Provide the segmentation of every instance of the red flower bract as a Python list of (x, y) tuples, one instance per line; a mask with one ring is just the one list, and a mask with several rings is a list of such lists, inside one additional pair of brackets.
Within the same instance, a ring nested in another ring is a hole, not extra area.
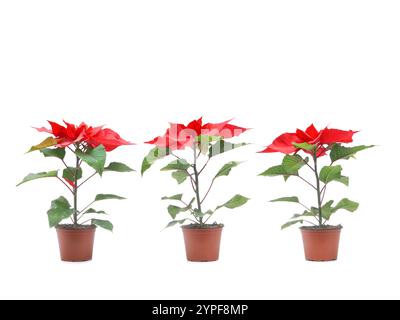
[(95, 148), (100, 145), (103, 145), (106, 151), (111, 151), (120, 146), (125, 145), (130, 145), (134, 144), (121, 138), (119, 134), (112, 130), (107, 128), (103, 129), (103, 127), (91, 127), (82, 122), (79, 126), (65, 122), (65, 127), (52, 121), (48, 121), (52, 129), (43, 128), (34, 128), (41, 132), (46, 132), (54, 135), (58, 143), (55, 147), (66, 147), (72, 144), (85, 142), (91, 147)]
[(345, 131), (337, 129), (330, 129), (326, 128), (320, 131), (318, 131), (312, 123), (305, 131), (298, 129), (297, 128), (296, 133), (285, 133), (276, 138), (271, 145), (270, 145), (260, 153), (265, 153), (280, 152), (286, 154), (296, 153), (301, 149), (296, 148), (294, 144), (305, 143), (312, 145), (316, 145), (318, 149), (316, 155), (318, 157), (326, 155), (326, 147), (323, 145), (328, 145), (336, 143), (349, 143), (353, 141), (353, 135), (358, 131), (353, 131), (351, 130)]
[(180, 150), (189, 146), (193, 146), (195, 138), (199, 136), (215, 136), (225, 138), (231, 138), (239, 135), (249, 129), (229, 124), (230, 120), (220, 123), (213, 124), (209, 123), (203, 125), (203, 121), (201, 117), (200, 119), (192, 121), (187, 125), (171, 123), (169, 128), (163, 136), (157, 137), (150, 141), (146, 142), (146, 143), (155, 145), (172, 150)]

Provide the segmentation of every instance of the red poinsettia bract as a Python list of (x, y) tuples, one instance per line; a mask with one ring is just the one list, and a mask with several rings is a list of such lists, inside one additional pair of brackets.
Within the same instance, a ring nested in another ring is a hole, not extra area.
[(192, 121), (188, 125), (171, 123), (169, 128), (163, 136), (157, 137), (150, 141), (146, 142), (146, 143), (155, 145), (172, 150), (181, 150), (187, 147), (191, 147), (194, 144), (196, 137), (203, 136), (212, 136), (221, 137), (225, 139), (240, 135), (248, 129), (233, 125), (229, 123), (231, 120), (215, 124), (211, 123), (203, 124), (202, 118)]
[(122, 145), (130, 145), (134, 144), (121, 138), (119, 134), (112, 130), (107, 128), (103, 129), (103, 126), (95, 127), (89, 126), (82, 122), (79, 126), (64, 121), (65, 127), (59, 124), (51, 121), (48, 121), (52, 129), (43, 128), (34, 128), (40, 132), (46, 132), (52, 134), (56, 138), (58, 143), (56, 147), (64, 148), (72, 144), (84, 142), (88, 144), (89, 146), (94, 148), (100, 145), (103, 145), (106, 151), (111, 151)]
[(353, 140), (353, 135), (358, 131), (353, 131), (351, 130), (345, 131), (337, 129), (330, 129), (326, 128), (319, 131), (311, 124), (305, 131), (297, 129), (295, 133), (285, 133), (276, 138), (271, 145), (270, 145), (260, 153), (265, 153), (280, 152), (286, 154), (290, 154), (298, 152), (300, 149), (295, 146), (295, 144), (307, 143), (311, 145), (317, 145), (317, 150), (316, 155), (318, 157), (326, 155), (326, 146), (335, 143), (351, 143)]

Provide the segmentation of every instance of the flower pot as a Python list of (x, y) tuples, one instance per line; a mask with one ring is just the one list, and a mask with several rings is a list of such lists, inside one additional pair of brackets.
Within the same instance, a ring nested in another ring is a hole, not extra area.
[(62, 261), (73, 262), (79, 262), (88, 261), (92, 259), (94, 240), (96, 228), (95, 226), (82, 226), (76, 227), (72, 225), (60, 225), (56, 227), (59, 244), (61, 259)]
[(332, 261), (337, 260), (339, 244), (341, 230), (342, 226), (331, 227), (331, 226), (321, 228), (315, 227), (302, 227), (300, 228), (302, 235), (306, 261)]
[(186, 250), (187, 260), (194, 262), (206, 262), (217, 261), (219, 257), (221, 234), (222, 233), (223, 225), (210, 225), (201, 227), (194, 225), (182, 226)]

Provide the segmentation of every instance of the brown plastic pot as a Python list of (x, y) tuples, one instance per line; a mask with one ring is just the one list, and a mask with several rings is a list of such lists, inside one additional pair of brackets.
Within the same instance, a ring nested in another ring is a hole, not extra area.
[(204, 227), (200, 228), (192, 225), (182, 226), (185, 244), (187, 260), (193, 262), (206, 262), (217, 261), (219, 257), (221, 236), (223, 227), (222, 225)]
[(88, 261), (92, 259), (94, 240), (95, 236), (96, 226), (87, 226), (78, 228), (74, 228), (70, 225), (60, 225), (56, 227), (60, 251), (61, 260), (69, 262), (79, 262)]
[(319, 228), (313, 227), (302, 227), (300, 228), (302, 235), (306, 261), (333, 261), (337, 260), (338, 254), (339, 245), (340, 237), (342, 226), (338, 226), (334, 227)]

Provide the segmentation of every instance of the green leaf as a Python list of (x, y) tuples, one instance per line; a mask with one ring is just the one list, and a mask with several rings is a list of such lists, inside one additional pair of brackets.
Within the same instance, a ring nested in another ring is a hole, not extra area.
[(58, 148), (54, 149), (50, 148), (44, 148), (46, 149), (41, 149), (40, 152), (46, 157), (54, 157), (58, 158), (62, 160), (65, 158), (66, 152), (64, 148)]
[(238, 166), (242, 162), (232, 161), (224, 165), (219, 171), (215, 177), (215, 178), (223, 176), (228, 176), (233, 168)]
[(294, 216), (290, 219), (297, 219), (303, 217), (308, 217), (312, 216), (313, 217), (317, 215), (319, 213), (315, 212), (311, 212), (306, 210), (306, 211), (303, 212), (303, 214), (298, 214), (292, 215)]
[(209, 143), (211, 142), (218, 141), (224, 139), (220, 136), (212, 136), (204, 135), (200, 135), (195, 138), (196, 143), (197, 142), (202, 142), (204, 141)]
[(74, 182), (75, 180), (75, 173), (77, 174), (77, 178), (78, 180), (82, 178), (82, 169), (79, 167), (77, 171), (76, 168), (72, 167), (69, 167), (63, 170), (63, 177), (64, 179), (68, 179), (69, 181)]
[(195, 198), (193, 198), (187, 206), (182, 208), (183, 207), (180, 207), (172, 205), (168, 206), (168, 211), (170, 215), (174, 220), (176, 216), (176, 215), (180, 213), (185, 212), (191, 209), (192, 207), (192, 205), (195, 200)]
[(22, 185), (24, 183), (34, 180), (44, 178), (57, 177), (58, 171), (59, 170), (54, 170), (56, 171), (43, 172), (32, 174), (34, 173), (32, 173), (28, 175), (18, 184), (16, 185), (18, 186)]
[(187, 219), (183, 219), (181, 220), (174, 220), (168, 223), (168, 224), (164, 229), (175, 226), (175, 225), (179, 223), (179, 224), (183, 224)]
[(285, 229), (291, 226), (299, 223), (303, 223), (303, 220), (293, 220), (295, 221), (290, 221), (281, 226), (281, 230)]
[(219, 141), (218, 141), (209, 148), (209, 156), (210, 158), (217, 155), (224, 153), (243, 146), (247, 145), (247, 143), (243, 143), (233, 144), (229, 142), (223, 141), (225, 140), (221, 140)]
[(332, 206), (334, 202), (335, 201), (331, 200), (324, 205), (323, 205), (321, 209), (322, 213), (322, 217), (327, 220), (329, 220), (331, 216), (334, 212)]
[(313, 152), (315, 151), (317, 146), (315, 145), (309, 144), (305, 142), (303, 143), (293, 143), (293, 144), (296, 148), (301, 149), (307, 151)]
[(183, 196), (183, 194), (179, 194), (172, 196), (168, 197), (164, 197), (160, 200), (174, 200), (181, 201)]
[(230, 209), (233, 209), (241, 206), (247, 203), (250, 199), (239, 194), (237, 194), (231, 199), (229, 201), (222, 205), (217, 207), (216, 210), (217, 210), (223, 207)]
[(222, 137), (218, 136), (214, 136), (200, 135), (195, 138), (195, 141), (199, 142), (199, 148), (201, 152), (203, 155), (207, 155), (208, 154), (211, 142), (222, 140)]
[(189, 176), (189, 174), (185, 171), (176, 171), (172, 173), (172, 177), (176, 180), (178, 184), (182, 184)]
[(91, 221), (92, 225), (95, 225), (102, 228), (112, 232), (113, 230), (113, 225), (110, 221), (106, 220), (92, 219)]
[(97, 195), (96, 196), (94, 202), (105, 200), (114, 199), (121, 200), (125, 200), (126, 198), (111, 194), (99, 194)]
[(177, 206), (171, 205), (169, 206), (168, 207), (168, 212), (173, 219), (175, 219), (178, 214), (184, 212), (188, 211), (189, 209), (189, 207), (186, 207), (182, 208)]
[(102, 214), (106, 215), (108, 214), (104, 211), (98, 211), (92, 208), (89, 209), (84, 212), (84, 214)]
[(161, 169), (161, 171), (179, 170), (186, 171), (190, 166), (190, 165), (186, 160), (182, 159), (177, 159), (179, 160), (175, 160), (169, 163), (168, 165)]
[(308, 157), (307, 156), (304, 160), (300, 155), (285, 155), (284, 159), (283, 157), (282, 165), (288, 173), (293, 174), (297, 174), (300, 169), (309, 161)]
[(352, 212), (356, 211), (358, 209), (359, 205), (359, 203), (352, 201), (346, 198), (344, 198), (333, 208), (333, 212), (335, 212), (341, 209), (348, 210), (346, 211)]
[(283, 159), (282, 164), (277, 166), (274, 166), (268, 169), (264, 172), (259, 175), (264, 176), (284, 176), (285, 180), (286, 181), (288, 177), (295, 175), (299, 175), (298, 174), (299, 169), (303, 167), (310, 160), (307, 158), (303, 159), (300, 155), (286, 155)]
[(142, 177), (144, 173), (158, 160), (170, 154), (170, 152), (168, 148), (164, 148), (156, 147), (152, 149), (151, 149), (149, 153), (143, 160), (141, 170)]
[(68, 201), (65, 197), (62, 196), (57, 199), (52, 201), (51, 204), (51, 208), (47, 211), (49, 224), (50, 227), (53, 227), (57, 225), (63, 220), (68, 218), (72, 215), (74, 211), (71, 207)]
[(334, 180), (335, 181), (339, 182), (347, 186), (349, 186), (349, 177), (345, 176), (340, 176), (340, 177)]
[(374, 145), (366, 146), (365, 145), (350, 147), (346, 147), (342, 146), (339, 144), (334, 144), (332, 147), (330, 154), (331, 161), (334, 162), (338, 160), (345, 159), (349, 159), (352, 157), (354, 157), (357, 152), (368, 149), (374, 147)]
[(126, 165), (122, 163), (116, 162), (111, 162), (105, 169), (104, 167), (104, 172), (110, 171), (123, 173), (124, 172), (131, 172), (135, 171), (135, 170)]
[(53, 146), (58, 144), (58, 142), (55, 138), (51, 137), (49, 137), (47, 138), (37, 145), (31, 147), (30, 149), (27, 153), (39, 150)]
[(289, 174), (282, 165), (277, 165), (279, 166), (275, 166), (271, 167), (262, 173), (258, 175), (263, 176), (268, 176), (272, 177), (274, 176), (278, 176), (285, 175), (283, 176), (292, 175), (294, 174)]
[(284, 197), (272, 200), (269, 202), (288, 202), (299, 203), (299, 201), (298, 197), (294, 196), (292, 197)]
[(88, 149), (85, 153), (79, 150), (75, 151), (76, 155), (91, 167), (97, 171), (100, 175), (100, 177), (103, 173), (106, 160), (106, 153), (105, 149), (103, 145), (99, 145), (99, 146), (93, 149)]
[(334, 181), (341, 178), (342, 176), (341, 174), (342, 168), (339, 164), (338, 166), (326, 166), (321, 169), (320, 174), (320, 180), (326, 184), (332, 181)]

